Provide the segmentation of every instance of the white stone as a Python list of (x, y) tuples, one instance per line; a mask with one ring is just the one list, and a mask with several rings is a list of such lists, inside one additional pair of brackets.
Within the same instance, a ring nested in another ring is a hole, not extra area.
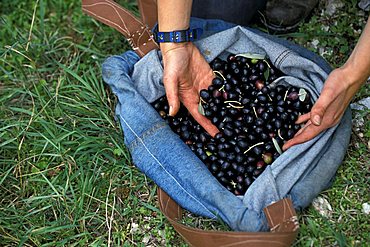
[(321, 26), (321, 29), (324, 31), (328, 32), (330, 28), (329, 26)]
[(361, 110), (370, 109), (370, 97), (368, 97), (363, 99), (362, 99), (359, 101), (351, 104), (350, 107), (355, 110)]
[(370, 215), (370, 204), (368, 203), (364, 203), (362, 204), (363, 212), (368, 215), (369, 213)]
[(316, 39), (311, 42), (311, 43), (314, 48), (317, 49), (319, 42), (320, 44), (319, 40)]
[(336, 13), (337, 9), (341, 8), (345, 5), (344, 4), (341, 0), (328, 0), (327, 3), (325, 11), (325, 13), (329, 15), (330, 16), (334, 15)]
[(370, 0), (361, 0), (358, 4), (358, 5), (361, 9), (365, 11), (369, 11), (370, 9)]
[(150, 236), (146, 235), (145, 235), (142, 241), (143, 243), (147, 244), (149, 242), (150, 238)]
[(130, 233), (134, 233), (138, 231), (139, 229), (138, 225), (139, 227), (139, 225), (133, 222), (131, 225)]
[(322, 216), (329, 218), (331, 217), (332, 211), (333, 211), (331, 206), (329, 202), (324, 198), (319, 196), (313, 200), (312, 205), (316, 211), (317, 210)]

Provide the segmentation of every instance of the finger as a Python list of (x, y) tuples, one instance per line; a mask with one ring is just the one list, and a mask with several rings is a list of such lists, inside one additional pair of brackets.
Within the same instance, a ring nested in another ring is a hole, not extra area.
[(192, 105), (191, 107), (187, 108), (193, 117), (208, 133), (209, 134), (213, 137), (219, 132), (220, 132), (216, 126), (212, 124), (212, 122), (204, 116), (199, 113), (196, 105)]
[(295, 137), (301, 134), (311, 123), (310, 119), (305, 125), (305, 126), (300, 129), (294, 136)]
[(322, 127), (317, 126), (313, 124), (310, 124), (306, 126), (305, 127), (300, 134), (297, 135), (292, 139), (287, 142), (283, 145), (283, 149), (284, 151), (295, 145), (300, 144), (302, 143), (310, 140), (317, 136), (317, 135), (323, 131)]
[(164, 76), (163, 81), (165, 88), (167, 98), (169, 106), (169, 115), (171, 116), (175, 116), (177, 113), (180, 107), (179, 94), (178, 83), (178, 79), (176, 76), (168, 75), (169, 76)]
[(297, 137), (308, 127), (312, 124), (311, 121), (308, 121), (294, 136), (293, 138), (289, 140), (284, 144), (282, 148), (283, 150), (284, 151), (294, 145), (297, 145), (295, 144), (294, 143), (296, 139), (296, 137)]
[(332, 103), (335, 98), (333, 98), (332, 91), (331, 89), (327, 88), (324, 85), (324, 88), (321, 93), (317, 101), (313, 106), (311, 110), (311, 120), (315, 125), (319, 126), (321, 123), (327, 108)]
[(307, 114), (304, 114), (298, 117), (297, 121), (294, 123), (299, 124), (304, 123), (308, 121), (309, 119), (310, 121), (310, 115), (311, 117), (310, 113), (305, 113)]

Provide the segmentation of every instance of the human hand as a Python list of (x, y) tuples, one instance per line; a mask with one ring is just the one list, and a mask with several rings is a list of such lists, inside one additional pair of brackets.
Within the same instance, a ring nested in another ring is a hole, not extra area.
[(317, 101), (313, 106), (310, 112), (298, 117), (297, 124), (306, 123), (304, 127), (297, 132), (295, 136), (284, 144), (283, 149), (284, 151), (294, 145), (302, 143), (312, 139), (320, 133), (328, 128), (335, 126), (339, 122), (351, 100), (361, 85), (361, 83), (353, 83), (351, 76), (351, 71), (341, 68), (339, 68), (332, 71), (329, 75), (325, 83), (320, 96)]
[(161, 48), (163, 56), (164, 70), (163, 80), (170, 109), (169, 115), (175, 116), (179, 109), (181, 101), (196, 121), (212, 136), (219, 132), (217, 128), (205, 117), (198, 112), (199, 95), (199, 91), (206, 88), (210, 85), (214, 75), (210, 67), (195, 45), (191, 43), (180, 43), (176, 44), (172, 43), (161, 43)]

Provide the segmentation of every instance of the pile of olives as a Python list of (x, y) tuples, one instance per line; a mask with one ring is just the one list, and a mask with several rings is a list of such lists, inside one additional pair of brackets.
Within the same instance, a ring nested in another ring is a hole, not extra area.
[(310, 95), (303, 89), (288, 85), (276, 85), (275, 82), (284, 74), (273, 66), (269, 60), (252, 58), (242, 55), (230, 54), (225, 62), (217, 57), (210, 65), (216, 76), (209, 87), (200, 91), (199, 112), (208, 118), (221, 131), (212, 137), (194, 120), (185, 107), (181, 106), (178, 113), (174, 118), (168, 115), (168, 103), (165, 95), (151, 104), (158, 111), (162, 118), (166, 120), (171, 128), (191, 149), (203, 162), (222, 185), (236, 195), (243, 195), (256, 178), (281, 154), (284, 142), (292, 138), (301, 126), (295, 123), (299, 116), (310, 111), (312, 104)]

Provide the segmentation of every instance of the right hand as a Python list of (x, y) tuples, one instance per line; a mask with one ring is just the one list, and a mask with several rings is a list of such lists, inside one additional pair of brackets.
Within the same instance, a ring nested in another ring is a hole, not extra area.
[(212, 70), (204, 58), (194, 44), (190, 43), (161, 43), (161, 48), (163, 57), (164, 69), (163, 81), (170, 109), (169, 115), (175, 116), (179, 109), (181, 101), (196, 121), (212, 136), (218, 133), (219, 131), (211, 122), (211, 121), (198, 112), (199, 96), (200, 89), (206, 89), (211, 83), (214, 76)]

